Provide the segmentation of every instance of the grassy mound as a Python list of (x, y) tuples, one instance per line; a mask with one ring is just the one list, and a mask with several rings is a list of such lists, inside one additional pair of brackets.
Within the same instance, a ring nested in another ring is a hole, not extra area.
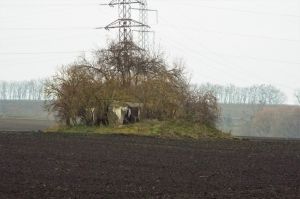
[(202, 125), (181, 121), (145, 121), (143, 122), (127, 125), (122, 125), (114, 127), (107, 127), (105, 126), (97, 127), (77, 126), (73, 127), (59, 126), (48, 129), (47, 133), (48, 132), (74, 133), (84, 133), (107, 134), (118, 134), (129, 135), (146, 136), (168, 138), (190, 138), (194, 139), (209, 138), (229, 138), (232, 136), (228, 133), (225, 133), (220, 131), (220, 130)]

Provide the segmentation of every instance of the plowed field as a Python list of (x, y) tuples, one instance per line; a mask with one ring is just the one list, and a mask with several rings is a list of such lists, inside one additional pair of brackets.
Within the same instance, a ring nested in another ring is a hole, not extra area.
[(50, 134), (26, 133), (0, 133), (0, 198), (129, 198), (267, 198), (300, 198), (300, 142), (296, 141), (264, 140), (209, 140), (195, 141), (171, 140), (141, 137), (111, 136)]

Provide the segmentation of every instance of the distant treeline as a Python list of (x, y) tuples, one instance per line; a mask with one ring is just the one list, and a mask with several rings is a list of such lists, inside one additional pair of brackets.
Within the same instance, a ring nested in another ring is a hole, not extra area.
[(29, 80), (27, 81), (0, 81), (0, 100), (43, 100), (45, 99), (44, 90), (44, 80)]
[(200, 85), (200, 90), (208, 90), (212, 91), (217, 98), (219, 103), (228, 104), (262, 104), (271, 105), (282, 104), (286, 101), (286, 97), (284, 93), (275, 87), (271, 85), (254, 85), (250, 87), (239, 87), (232, 85), (228, 85), (226, 86), (208, 83)]
[[(287, 98), (283, 92), (271, 85), (254, 85), (250, 87), (238, 87), (233, 85), (229, 85), (225, 86), (221, 85), (206, 83), (208, 84), (201, 84), (199, 87), (200, 90), (207, 91), (212, 91), (217, 98), (219, 103), (228, 104), (270, 104), (268, 105), (277, 104), (283, 104)], [(44, 86), (45, 80), (30, 80), (26, 81), (0, 81), (0, 100), (45, 100), (44, 90)]]

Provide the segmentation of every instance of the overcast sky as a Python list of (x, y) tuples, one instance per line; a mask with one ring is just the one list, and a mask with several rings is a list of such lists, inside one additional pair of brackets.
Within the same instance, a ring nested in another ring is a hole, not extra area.
[[(271, 84), (283, 90), (289, 97), (288, 103), (294, 103), (293, 90), (300, 87), (300, 0), (163, 0), (148, 0), (149, 8), (159, 9), (159, 20), (157, 25), (154, 13), (150, 14), (150, 24), (156, 32), (155, 44), (165, 51), (167, 56), (170, 61), (177, 58), (183, 58), (194, 83), (210, 82), (220, 84), (234, 84), (240, 86), (248, 86), (254, 84)], [(108, 39), (114, 38), (116, 32), (93, 29), (108, 24), (117, 17), (117, 9), (98, 5), (110, 1), (82, 0), (0, 0), (0, 80), (19, 80), (43, 78), (51, 76), (61, 65), (72, 62), (77, 56), (81, 55), (80, 51), (89, 51), (99, 48), (104, 47)]]

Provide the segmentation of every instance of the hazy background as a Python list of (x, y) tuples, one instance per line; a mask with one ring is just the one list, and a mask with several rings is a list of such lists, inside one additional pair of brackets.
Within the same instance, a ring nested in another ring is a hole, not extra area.
[[(232, 83), (239, 86), (248, 86), (254, 84), (271, 84), (283, 90), (289, 96), (288, 103), (295, 103), (293, 96), (294, 89), (300, 87), (299, 69), (300, 63), (300, 0), (186, 0), (182, 1), (174, 0), (148, 0), (149, 8), (159, 9), (159, 20), (157, 25), (154, 13), (150, 14), (150, 24), (156, 32), (156, 47), (165, 50), (170, 61), (176, 58), (183, 58), (194, 83), (211, 82), (221, 84), (227, 84)], [(0, 0), (0, 80), (19, 80), (44, 78), (53, 74), (60, 65), (70, 63), (78, 56), (94, 49), (104, 47), (108, 39), (114, 38), (115, 34), (104, 30), (95, 30), (95, 28), (107, 25), (117, 17), (117, 9), (98, 5), (110, 1), (77, 0)]]

